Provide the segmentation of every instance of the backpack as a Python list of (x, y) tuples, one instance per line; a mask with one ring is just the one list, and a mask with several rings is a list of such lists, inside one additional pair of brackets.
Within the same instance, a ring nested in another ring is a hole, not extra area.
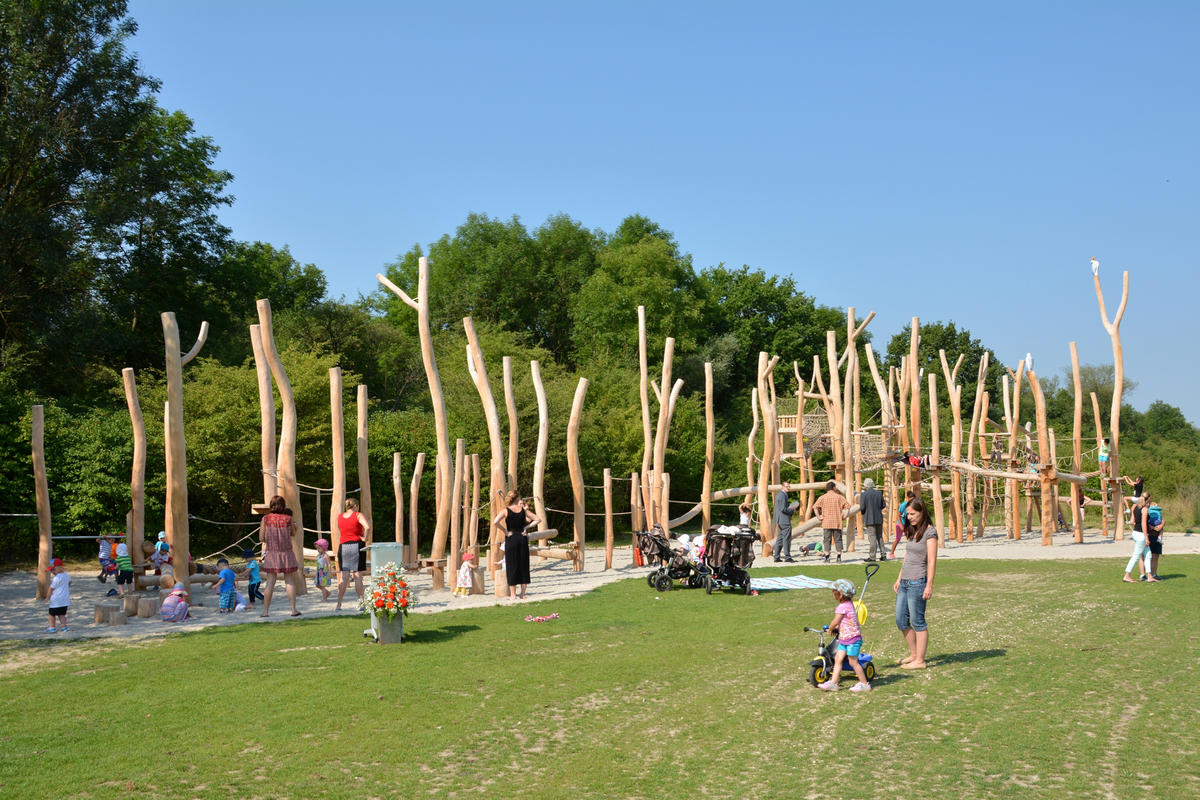
[(1152, 505), (1148, 507), (1147, 516), (1147, 521), (1149, 526), (1157, 526), (1163, 523), (1162, 509), (1157, 505)]

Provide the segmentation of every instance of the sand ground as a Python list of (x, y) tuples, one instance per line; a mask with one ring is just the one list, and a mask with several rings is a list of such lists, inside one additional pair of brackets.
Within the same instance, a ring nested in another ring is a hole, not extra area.
[[(247, 624), (274, 624), (291, 619), (285, 593), (278, 583), (270, 618), (260, 618), (261, 608), (221, 615), (217, 609), (217, 594), (200, 589), (202, 606), (193, 605), (191, 620), (170, 625), (159, 620), (130, 617), (124, 627), (93, 624), (93, 607), (115, 583), (99, 584), (93, 571), (72, 573), (72, 597), (68, 616), (69, 632), (49, 634), (43, 632), (48, 622), (45, 601), (34, 599), (35, 582), (33, 574), (24, 570), (0, 574), (0, 639), (89, 639), (112, 638), (134, 639), (220, 625)], [(1098, 558), (1111, 559), (1114, 579), (1119, 581), (1133, 545), (1128, 538), (1118, 543), (1101, 537), (1098, 531), (1086, 531), (1083, 542), (1075, 543), (1070, 533), (1055, 535), (1053, 546), (1042, 546), (1039, 532), (1017, 541), (1006, 539), (1001, 528), (989, 529), (982, 539), (961, 544), (950, 542), (942, 548), (941, 559), (1057, 559)], [(612, 569), (605, 570), (603, 547), (588, 547), (583, 573), (572, 572), (570, 562), (533, 559), (528, 600), (515, 602), (517, 606), (575, 596), (610, 582), (632, 577), (643, 578), (649, 569), (634, 566), (628, 538), (621, 537), (614, 549)], [(435, 613), (449, 609), (496, 605), (514, 605), (512, 601), (493, 597), (490, 581), (487, 594), (456, 598), (448, 590), (433, 592), (429, 574), (413, 574), (406, 576), (419, 595), (415, 614)], [(1173, 554), (1200, 553), (1200, 534), (1168, 533), (1164, 536), (1164, 559), (1168, 561)], [(303, 618), (335, 615), (334, 601), (322, 602), (320, 592), (310, 586), (307, 594), (296, 601)], [(814, 556), (795, 563), (795, 573), (820, 577), (821, 571), (831, 568)], [(843, 555), (843, 564), (862, 563), (868, 551), (861, 541), (856, 552)], [(341, 615), (357, 615), (352, 588), (348, 593)], [(780, 566), (759, 555), (754, 569)], [(793, 548), (816, 537), (811, 536), (794, 539)]]

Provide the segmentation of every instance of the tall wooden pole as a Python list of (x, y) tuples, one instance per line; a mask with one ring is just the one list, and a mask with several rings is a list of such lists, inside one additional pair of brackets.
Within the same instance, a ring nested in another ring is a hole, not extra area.
[(705, 460), (701, 491), (702, 513), (702, 532), (706, 532), (711, 524), (711, 496), (715, 449), (715, 422), (713, 400), (713, 371), (711, 362), (705, 362), (705, 405), (706, 437)]
[[(509, 356), (502, 357), (503, 385), (508, 423), (507, 489), (518, 489), (517, 480), (518, 456), (519, 451), (517, 410), (513, 385), (512, 360)], [(535, 497), (535, 512), (540, 517), (545, 516), (536, 511), (536, 495)]]
[[(921, 376), (918, 353), (919, 349), (919, 317), (913, 317), (911, 322), (910, 341), (908, 360), (908, 374), (911, 397), (910, 404), (911, 446), (914, 452), (919, 453), (921, 448), (920, 380)], [(918, 473), (917, 482), (921, 479)]]
[(658, 506), (658, 496), (662, 493), (659, 478), (665, 469), (665, 457), (667, 438), (669, 434), (668, 390), (671, 380), (675, 339), (668, 337), (665, 341), (660, 389), (656, 390), (659, 402), (659, 415), (656, 429), (654, 433), (653, 458), (653, 484), (650, 488), (650, 494), (654, 507), (652, 517), (655, 522), (665, 523), (670, 513)]
[[(297, 530), (303, 531), (303, 517), (296, 471), (296, 448), (298, 425), (297, 413), (293, 391), (277, 349), (273, 332), (272, 310), (268, 299), (259, 299), (256, 305), (261, 333), (264, 356), (270, 367), (271, 375), (280, 394), (282, 413), (277, 461), (277, 491), (293, 513), (293, 524)], [(298, 572), (289, 574), (286, 578), (292, 581), (297, 595), (307, 594), (307, 582), (301, 579)], [(304, 563), (303, 535), (293, 537), (293, 551), (299, 565)], [(176, 578), (181, 570), (176, 569)]]
[(331, 415), (332, 474), (333, 478), (329, 522), (330, 539), (334, 553), (340, 553), (340, 526), (337, 518), (345, 511), (346, 489), (345, 464), (345, 431), (342, 372), (339, 366), (329, 368), (330, 405)]
[(35, 487), (35, 499), (39, 533), (38, 546), (38, 564), (36, 580), (35, 599), (43, 600), (49, 598), (49, 586), (50, 580), (47, 570), (53, 557), (51, 517), (44, 443), (44, 407), (40, 404), (31, 406), (31, 453)]
[(605, 570), (612, 569), (614, 538), (612, 491), (612, 477), (610, 468), (605, 468), (603, 472), (603, 488), (605, 535)]
[(1129, 293), (1129, 271), (1123, 271), (1123, 288), (1120, 304), (1113, 319), (1109, 321), (1097, 268), (1093, 276), (1102, 322), (1111, 339), (1114, 362), (1114, 382), (1109, 421), (1110, 445), (1107, 484), (1112, 489), (1105, 494), (1114, 518), (1115, 541), (1123, 540), (1124, 520), (1122, 493), (1119, 462), (1120, 416), (1124, 377), (1123, 354), (1119, 328), (1127, 305)]
[(640, 397), (643, 428), (643, 450), (640, 476), (643, 482), (643, 492), (640, 504), (645, 514), (644, 529), (649, 530), (656, 521), (654, 514), (653, 505), (650, 501), (650, 482), (649, 478), (653, 448), (650, 419), (648, 385), (648, 365), (645, 306), (638, 306), (638, 314), (640, 385)]
[(131, 419), (133, 438), (133, 457), (130, 487), (131, 501), (131, 511), (128, 545), (135, 567), (144, 563), (145, 557), (142, 551), (145, 523), (145, 474), (147, 450), (147, 439), (144, 421), (139, 402), (134, 371), (132, 368), (123, 368), (122, 374), (126, 403)]
[[(1102, 447), (1104, 436), (1104, 429), (1099, 407), (1098, 398), (1095, 392), (1089, 392), (1094, 416), (1096, 449)], [(1101, 506), (1101, 528), (1102, 536), (1107, 538), (1109, 531), (1109, 523), (1108, 487), (1101, 474), (1101, 491), (1102, 495)]]
[[(965, 356), (960, 354), (953, 369), (950, 368), (944, 349), (939, 349), (939, 358), (946, 384), (953, 419), (951, 451), (951, 462), (961, 461), (962, 433), (962, 423), (961, 400), (962, 387), (957, 383), (957, 375)], [(951, 479), (950, 532), (948, 538), (963, 542), (962, 523), (962, 505), (960, 473), (952, 470)]]
[(1041, 464), (1039, 468), (1042, 540), (1043, 547), (1053, 545), (1053, 534), (1056, 528), (1056, 510), (1053, 505), (1053, 491), (1057, 476), (1057, 466), (1053, 459), (1050, 444), (1045, 397), (1035, 371), (1029, 370), (1026, 374), (1035, 403), (1035, 416), (1038, 433), (1038, 453)]
[(360, 511), (367, 520), (369, 527), (365, 542), (369, 545), (373, 542), (375, 527), (373, 517), (372, 497), (368, 451), (368, 402), (367, 385), (359, 384), (356, 390), (357, 430), (356, 449), (360, 495)]
[(544, 481), (548, 444), (548, 407), (540, 370), (540, 362), (532, 359), (530, 363), (533, 384), (538, 408), (538, 431), (533, 480), (533, 492), (535, 512), (539, 519), (538, 530), (547, 530), (548, 526), (544, 495)]
[[(498, 412), (490, 385), (482, 351), (471, 318), (463, 317), (463, 323), (467, 338), (467, 363), (484, 411), (488, 429), (491, 455), (489, 498), (489, 520), (494, 520), (504, 507), (502, 488), (505, 484), (504, 463)], [(490, 525), (489, 548), (489, 570), (493, 575), (496, 597), (507, 596), (507, 585), (497, 565), (496, 553), (503, 534), (497, 525)]]
[(191, 350), (184, 355), (181, 350), (178, 325), (173, 312), (163, 312), (161, 318), (163, 327), (166, 361), (164, 375), (167, 387), (167, 417), (165, 421), (167, 488), (170, 511), (166, 529), (173, 554), (181, 554), (182, 566), (176, 561), (175, 577), (186, 589), (188, 585), (189, 523), (185, 435), (184, 437), (182, 367), (196, 356), (206, 341), (209, 323), (202, 322), (199, 337)]
[(420, 485), (426, 458), (426, 452), (417, 452), (409, 492), (410, 497), (409, 520), (409, 548), (408, 563), (416, 564), (419, 558), (418, 549), (419, 544), (418, 531), (418, 505)]
[(581, 378), (578, 383), (573, 402), (567, 430), (567, 460), (572, 486), (573, 497), (574, 539), (576, 547), (576, 556), (574, 564), (574, 571), (579, 572), (584, 570), (585, 550), (585, 489), (578, 446), (578, 437), (583, 405), (589, 383), (586, 378)]
[[(436, 522), (431, 557), (436, 560), (443, 558), (449, 526), (451, 480), (450, 449), (445, 402), (433, 348), (429, 309), (429, 266), (427, 257), (420, 257), (418, 261), (418, 296), (415, 300), (384, 276), (377, 273), (377, 280), (395, 294), (418, 314), (418, 331), (434, 417), (437, 442), (436, 475)], [(439, 578), (436, 568), (434, 573), (435, 583)]]
[(760, 511), (760, 526), (762, 538), (763, 556), (767, 555), (771, 552), (770, 542), (778, 533), (770, 510), (768, 489), (771, 482), (772, 467), (777, 455), (775, 451), (777, 434), (772, 427), (772, 414), (770, 408), (770, 393), (767, 384), (767, 378), (778, 359), (770, 359), (765, 351), (760, 351), (758, 360), (757, 381), (757, 396), (764, 425), (763, 430), (764, 438), (762, 456), (759, 465), (757, 486)]
[[(1074, 474), (1082, 474), (1082, 391), (1079, 362), (1076, 342), (1072, 341), (1069, 345), (1072, 367), (1074, 404), (1073, 411), (1073, 429), (1072, 434), (1073, 456), (1072, 465)], [(1083, 519), (1081, 503), (1083, 486), (1071, 482), (1071, 501), (1074, 541), (1083, 542)]]
[(453, 477), (452, 505), (454, 512), (451, 517), (451, 523), (449, 539), (450, 543), (448, 555), (448, 574), (447, 579), (452, 589), (458, 588), (457, 574), (460, 558), (462, 537), (464, 472), (465, 450), (465, 441), (461, 438), (457, 438), (455, 444), (455, 453)]
[[(394, 517), (394, 542), (404, 542), (403, 527), (403, 496), (401, 466), (401, 454), (393, 451), (393, 459), (392, 480), (395, 510)], [(410, 559), (405, 558), (405, 563), (410, 563)]]
[(249, 327), (257, 379), (259, 398), (261, 436), (260, 451), (261, 455), (264, 505), (277, 494), (276, 433), (276, 421), (271, 369), (265, 354), (261, 325), (255, 324)]
[(931, 449), (929, 462), (933, 470), (933, 500), (936, 526), (941, 535), (938, 540), (940, 546), (944, 544), (946, 538), (944, 523), (944, 498), (942, 490), (940, 459), (940, 429), (938, 419), (938, 407), (936, 387), (937, 377), (932, 371), (927, 377), (928, 381), (928, 400), (930, 420)]

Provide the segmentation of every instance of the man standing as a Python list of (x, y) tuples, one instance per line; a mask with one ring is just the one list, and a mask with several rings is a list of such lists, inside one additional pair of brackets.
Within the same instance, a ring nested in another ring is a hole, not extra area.
[(868, 562), (875, 562), (877, 549), (880, 561), (886, 561), (887, 557), (882, 537), (882, 530), (884, 521), (883, 512), (886, 505), (882, 492), (875, 488), (874, 481), (870, 478), (866, 478), (863, 483), (863, 490), (860, 494), (859, 502), (863, 525), (866, 529), (869, 546)]
[(823, 530), (823, 540), (825, 553), (824, 561), (828, 562), (831, 550), (831, 544), (836, 546), (837, 556), (836, 561), (840, 563), (843, 548), (842, 539), (842, 522), (848, 515), (849, 505), (847, 500), (839, 490), (836, 481), (829, 481), (826, 485), (827, 491), (814, 503), (813, 510), (814, 516), (819, 516)]
[(783, 481), (780, 490), (774, 495), (773, 518), (777, 530), (773, 550), (774, 562), (784, 561), (789, 562), (795, 561), (790, 552), (792, 532), (791, 521), (792, 514), (798, 509), (798, 502), (789, 505), (788, 494), (791, 490), (790, 482)]

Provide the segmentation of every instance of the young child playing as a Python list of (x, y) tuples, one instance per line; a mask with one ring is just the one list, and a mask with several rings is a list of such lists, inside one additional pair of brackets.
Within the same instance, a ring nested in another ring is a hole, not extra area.
[(219, 606), (219, 614), (230, 613), (235, 609), (236, 598), (235, 583), (235, 573), (230, 567), (227, 559), (221, 557), (217, 563), (220, 580), (214, 585), (214, 589), (220, 593)]
[(462, 562), (458, 571), (457, 578), (457, 584), (454, 592), (454, 596), (459, 597), (466, 597), (470, 594), (470, 590), (473, 582), (473, 566), (472, 562), (475, 556), (472, 553), (468, 552), (462, 555)]
[(64, 632), (68, 631), (66, 619), (70, 598), (70, 593), (69, 589), (70, 579), (63, 566), (63, 562), (58, 558), (54, 558), (47, 570), (52, 574), (48, 604), (49, 626), (45, 629), (45, 633)]
[(116, 564), (113, 552), (112, 536), (106, 535), (97, 538), (97, 542), (99, 546), (98, 558), (100, 566), (100, 572), (97, 576), (97, 580), (102, 583), (106, 583), (108, 575), (116, 573)]
[(867, 692), (872, 689), (857, 658), (862, 644), (862, 637), (856, 611), (851, 600), (855, 592), (854, 583), (843, 578), (835, 580), (832, 590), (836, 605), (834, 616), (828, 627), (830, 631), (837, 631), (838, 643), (831, 678), (817, 687), (825, 691), (837, 691), (843, 662), (847, 657), (858, 679), (858, 683), (850, 689), (854, 692)]
[(133, 562), (127, 544), (122, 540), (116, 546), (117, 586), (120, 596), (125, 597), (127, 584), (133, 592)]
[(330, 592), (329, 587), (332, 583), (333, 572), (328, 551), (330, 544), (326, 538), (320, 538), (315, 541), (315, 546), (318, 552), (315, 585), (322, 593), (322, 600), (327, 602), (330, 598)]
[(256, 557), (253, 549), (247, 549), (243, 551), (243, 557), (246, 562), (246, 570), (248, 579), (247, 602), (250, 609), (255, 608), (255, 603), (256, 599), (263, 599), (264, 595), (261, 591), (261, 586), (260, 565)]
[(155, 567), (155, 575), (162, 575), (162, 566), (169, 562), (169, 546), (166, 541), (166, 535), (165, 531), (160, 531), (157, 536), (157, 540), (154, 547), (154, 551), (149, 558)]
[(744, 503), (739, 506), (739, 526), (750, 527), (751, 525), (751, 507), (748, 503)]

